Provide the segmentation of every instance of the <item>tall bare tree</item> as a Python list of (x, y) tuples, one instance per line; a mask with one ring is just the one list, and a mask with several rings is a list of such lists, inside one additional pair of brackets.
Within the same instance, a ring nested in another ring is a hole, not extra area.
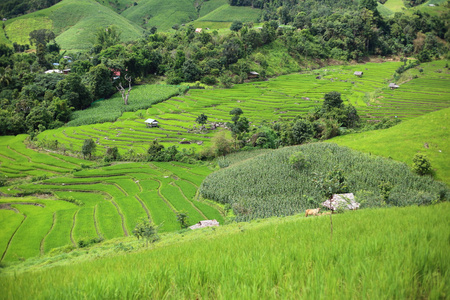
[(132, 79), (131, 76), (129, 76), (125, 75), (125, 80), (128, 81), (129, 85), (129, 87), (127, 93), (125, 89), (122, 85), (122, 83), (119, 83), (119, 86), (115, 87), (121, 92), (122, 96), (123, 100), (124, 100), (124, 104), (127, 105), (128, 103), (129, 94), (132, 88), (131, 83)]

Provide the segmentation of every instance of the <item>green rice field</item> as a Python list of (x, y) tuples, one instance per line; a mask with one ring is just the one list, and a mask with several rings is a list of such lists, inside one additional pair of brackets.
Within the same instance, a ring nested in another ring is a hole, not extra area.
[(161, 241), (143, 249), (142, 242), (124, 238), (118, 243), (77, 250), (71, 253), (43, 257), (4, 270), (0, 277), (0, 294), (7, 299), (84, 299), (88, 298), (119, 299), (329, 299), (446, 299), (450, 293), (449, 220), (450, 206), (448, 202), (436, 205), (418, 207), (371, 209), (348, 212), (333, 216), (333, 234), (330, 236), (330, 218), (326, 216), (306, 218), (302, 215), (221, 226), (214, 230), (207, 228), (201, 230), (163, 235)]
[[(333, 66), (307, 72), (282, 76), (266, 81), (245, 83), (229, 89), (203, 90), (190, 90), (186, 95), (173, 97), (148, 109), (135, 112), (126, 112), (115, 122), (76, 127), (64, 127), (54, 130), (48, 130), (38, 135), (38, 139), (49, 141), (58, 139), (61, 145), (74, 152), (79, 152), (85, 139), (92, 138), (98, 143), (96, 155), (102, 155), (108, 147), (117, 146), (122, 154), (131, 148), (138, 153), (145, 153), (150, 142), (156, 139), (167, 146), (176, 145), (182, 148), (201, 148), (209, 145), (214, 131), (198, 134), (190, 130), (196, 125), (195, 120), (201, 113), (207, 114), (209, 122), (230, 122), (229, 111), (238, 106), (244, 111), (244, 115), (256, 126), (265, 121), (272, 122), (291, 119), (321, 105), (325, 94), (331, 91), (339, 91), (345, 103), (354, 105), (364, 120), (378, 120), (384, 117), (397, 117), (405, 120), (417, 117), (433, 111), (445, 108), (450, 106), (450, 90), (447, 83), (450, 78), (449, 71), (444, 68), (447, 61), (437, 61), (419, 66), (425, 70), (416, 78), (406, 78), (396, 83), (401, 86), (398, 90), (390, 90), (387, 85), (393, 81), (394, 72), (402, 63), (398, 62), (376, 63), (369, 63), (361, 65)], [(146, 128), (144, 121), (148, 118), (157, 119), (160, 126), (156, 128)], [(360, 69), (364, 74), (361, 79), (352, 74)], [(178, 144), (183, 139), (191, 144)], [(414, 72), (420, 73), (415, 69), (409, 71)]]
[(23, 143), (24, 136), (1, 137), (0, 150), (1, 170), (3, 178), (17, 180), (0, 188), (0, 224), (3, 228), (0, 237), (0, 261), (17, 261), (51, 252), (53, 248), (63, 247), (76, 248), (79, 242), (97, 238), (106, 239), (129, 236), (140, 218), (148, 218), (156, 224), (161, 226), (160, 232), (168, 232), (181, 229), (176, 219), (176, 211), (187, 211), (190, 225), (206, 219), (216, 219), (223, 224), (223, 214), (217, 210), (218, 206), (196, 200), (197, 189), (203, 180), (211, 171), (208, 167), (178, 163), (122, 163), (110, 166), (87, 168), (93, 163), (84, 160), (52, 153), (42, 153), (26, 148)]

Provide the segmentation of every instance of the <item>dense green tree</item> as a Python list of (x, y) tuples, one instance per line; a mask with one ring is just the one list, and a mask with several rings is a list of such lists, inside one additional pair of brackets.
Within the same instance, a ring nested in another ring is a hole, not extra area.
[(94, 139), (85, 139), (82, 148), (82, 153), (85, 159), (87, 155), (89, 155), (89, 159), (91, 159), (92, 155), (96, 148), (96, 143), (92, 140)]
[(293, 127), (292, 128), (292, 135), (294, 144), (301, 144), (308, 141), (309, 140), (315, 135), (315, 132), (313, 124), (307, 120), (303, 119), (300, 119), (295, 122)]
[(55, 92), (57, 96), (68, 101), (68, 104), (76, 109), (84, 109), (90, 106), (93, 101), (92, 95), (85, 85), (83, 84), (80, 75), (73, 73), (66, 76), (65, 79), (58, 82)]
[(47, 29), (39, 29), (33, 31), (29, 33), (29, 40), (31, 45), (35, 45), (37, 46), (41, 44), (42, 45), (46, 46), (50, 41), (54, 41), (55, 37), (56, 37), (54, 33), (51, 30)]
[(49, 124), (53, 121), (53, 119), (50, 113), (45, 104), (44, 102), (42, 105), (36, 106), (32, 108), (26, 118), (26, 124), (28, 128), (29, 132), (34, 132), (32, 131), (37, 130), (41, 127), (48, 128)]
[(196, 118), (196, 122), (201, 125), (203, 125), (207, 123), (207, 121), (208, 117), (204, 114), (203, 113)]
[(332, 109), (333, 108), (338, 108), (342, 107), (343, 103), (342, 98), (341, 100), (341, 95), (339, 92), (333, 91), (326, 94), (325, 95), (324, 99), (323, 106), (322, 105), (324, 111), (328, 111)]
[(243, 26), (243, 23), (240, 21), (233, 21), (233, 22), (230, 27), (230, 30), (233, 31), (237, 32), (240, 31)]
[(151, 142), (147, 151), (147, 154), (148, 152), (149, 156), (154, 157), (158, 156), (160, 153), (160, 152), (164, 150), (164, 146), (160, 144), (159, 144), (157, 140), (155, 140)]
[(117, 45), (120, 41), (120, 39), (121, 33), (117, 27), (113, 25), (106, 28), (99, 28), (95, 34), (95, 45), (100, 45), (101, 49), (105, 49), (112, 46)]
[(112, 81), (111, 76), (112, 78), (112, 73), (105, 65), (101, 64), (90, 69), (86, 76), (86, 80), (88, 85), (88, 88), (94, 97), (94, 99), (106, 98), (112, 95), (115, 90)]
[(182, 67), (182, 71), (184, 76), (185, 81), (189, 82), (193, 82), (199, 80), (201, 75), (201, 71), (197, 64), (192, 60), (188, 59), (183, 63)]

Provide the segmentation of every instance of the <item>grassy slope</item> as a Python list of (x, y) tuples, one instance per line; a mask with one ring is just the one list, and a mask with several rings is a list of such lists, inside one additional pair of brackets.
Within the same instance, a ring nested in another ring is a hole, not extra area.
[[(178, 24), (187, 23), (198, 17), (192, 0), (141, 0), (138, 5), (130, 7), (122, 13), (124, 17), (139, 25), (143, 25), (148, 28), (155, 26), (161, 31), (168, 31), (173, 25)], [(143, 18), (149, 18), (147, 25), (143, 23)]]
[(139, 27), (110, 9), (92, 0), (65, 0), (49, 8), (6, 21), (6, 31), (11, 42), (16, 42), (22, 44), (29, 43), (28, 40), (29, 33), (34, 30), (43, 28), (52, 29), (57, 36), (56, 41), (60, 44), (62, 48), (68, 50), (87, 49), (92, 46), (94, 39), (94, 34), (96, 30), (114, 24), (122, 31), (122, 40), (126, 41), (130, 40), (134, 40), (140, 37), (142, 31)]
[(211, 0), (207, 1), (204, 1), (201, 8), (200, 13), (200, 17), (202, 17), (210, 13), (224, 5), (228, 4), (228, 0)]
[[(450, 125), (450, 109), (448, 108), (409, 120), (391, 128), (384, 130), (372, 131), (338, 137), (329, 141), (353, 149), (395, 159), (406, 163), (412, 166), (412, 159), (415, 153), (422, 153), (426, 154), (435, 170), (436, 174), (436, 179), (440, 180), (450, 185)], [(429, 148), (424, 145), (427, 144)]]
[(412, 8), (407, 8), (404, 4), (403, 0), (389, 0), (384, 4), (378, 3), (378, 10), (383, 17), (389, 17), (393, 16), (396, 12), (400, 12), (408, 14), (412, 14), (415, 11), (419, 11), (428, 13), (431, 15), (441, 15), (444, 10), (441, 6), (430, 7), (429, 4), (444, 5), (447, 0), (431, 0)]
[(196, 21), (228, 22), (232, 22), (238, 20), (244, 22), (256, 22), (261, 12), (261, 9), (253, 9), (249, 7), (241, 7), (231, 6), (226, 4), (219, 7), (213, 11), (203, 16)]
[(119, 13), (120, 13), (126, 9), (127, 8), (133, 5), (134, 1), (135, 2), (139, 3), (141, 0), (117, 0), (113, 1), (109, 0), (94, 0), (97, 2), (105, 6), (110, 8)]
[(11, 45), (11, 41), (8, 40), (5, 34), (5, 32), (3, 28), (4, 27), (0, 27), (0, 44), (4, 44)]
[(436, 206), (362, 210), (333, 216), (333, 238), (330, 244), (330, 221), (328, 217), (306, 218), (300, 215), (222, 226), (214, 230), (209, 229), (164, 235), (161, 241), (147, 249), (141, 248), (139, 242), (123, 239), (91, 249), (34, 260), (5, 269), (0, 281), (0, 294), (9, 299), (42, 299), (129, 298), (249, 299), (380, 299), (445, 298), (450, 294), (449, 224), (447, 216), (450, 212), (450, 204), (444, 203)]
[(403, 0), (388, 0), (384, 5), (385, 7), (393, 12), (400, 12), (405, 9), (406, 9), (405, 4), (404, 6)]

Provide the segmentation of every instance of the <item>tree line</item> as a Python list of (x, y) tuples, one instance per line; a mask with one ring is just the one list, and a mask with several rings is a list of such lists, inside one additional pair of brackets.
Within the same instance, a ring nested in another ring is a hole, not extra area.
[[(427, 61), (448, 54), (448, 47), (443, 41), (450, 42), (448, 12), (439, 17), (416, 11), (411, 14), (397, 13), (393, 18), (385, 19), (379, 14), (374, 0), (354, 1), (350, 0), (332, 1), (292, 1), (282, 0), (278, 1), (236, 1), (231, 5), (251, 5), (262, 8), (261, 20), (266, 20), (261, 27), (255, 28), (252, 23), (233, 22), (229, 32), (220, 34), (214, 30), (197, 33), (192, 25), (181, 27), (173, 33), (160, 33), (154, 27), (141, 39), (126, 43), (121, 42), (121, 30), (114, 26), (98, 29), (95, 42), (89, 52), (79, 53), (64, 53), (56, 42), (54, 33), (45, 29), (30, 32), (30, 43), (36, 50), (30, 53), (24, 51), (29, 45), (15, 45), (11, 47), (0, 43), (0, 135), (7, 135), (27, 132), (31, 134), (47, 129), (61, 126), (70, 119), (71, 111), (88, 108), (93, 101), (111, 96), (119, 85), (129, 86), (128, 78), (135, 84), (156, 76), (164, 76), (168, 84), (199, 81), (203, 84), (227, 87), (247, 80), (251, 71), (257, 71), (261, 79), (266, 78), (269, 63), (261, 48), (274, 42), (281, 45), (300, 65), (309, 61), (333, 59), (341, 61), (360, 60), (369, 55), (396, 55), (405, 56), (414, 55), (421, 61)], [(69, 75), (43, 73), (48, 69), (71, 70)]]

